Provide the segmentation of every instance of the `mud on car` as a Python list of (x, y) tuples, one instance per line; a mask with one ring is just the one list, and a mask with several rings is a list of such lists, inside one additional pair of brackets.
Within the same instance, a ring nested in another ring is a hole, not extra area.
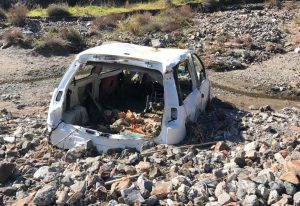
[(191, 50), (164, 48), (155, 48), (123, 43), (107, 43), (84, 51), (77, 56), (54, 91), (50, 105), (47, 122), (51, 142), (61, 148), (68, 149), (75, 147), (88, 147), (93, 145), (100, 151), (106, 151), (112, 148), (135, 148), (139, 150), (143, 143), (150, 140), (160, 144), (179, 144), (186, 136), (186, 122), (195, 120), (204, 111), (211, 98), (211, 85), (206, 75), (204, 65), (198, 56)]

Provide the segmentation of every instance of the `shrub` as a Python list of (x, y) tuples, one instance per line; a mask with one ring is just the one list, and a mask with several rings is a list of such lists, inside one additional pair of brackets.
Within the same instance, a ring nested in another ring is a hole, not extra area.
[(94, 27), (99, 30), (99, 29), (103, 29), (107, 27), (115, 27), (122, 18), (123, 20), (123, 15), (118, 13), (111, 13), (113, 14), (108, 14), (110, 15), (96, 17), (94, 21), (93, 22)]
[(27, 7), (21, 4), (15, 4), (9, 11), (9, 19), (10, 23), (16, 26), (23, 26), (25, 24), (28, 10), (27, 11)]
[(157, 16), (153, 16), (148, 12), (141, 14), (137, 14), (132, 16), (121, 22), (118, 26), (121, 31), (128, 31), (135, 35), (141, 35), (150, 32), (159, 31), (170, 32), (186, 26), (190, 24), (190, 19), (193, 14), (189, 6), (184, 6), (179, 8), (168, 8), (160, 12)]
[(66, 28), (61, 30), (61, 35), (62, 39), (66, 40), (67, 42), (67, 44), (71, 51), (78, 51), (82, 49), (85, 45), (85, 43), (81, 35), (78, 31), (71, 27), (70, 28)]
[(37, 51), (48, 52), (65, 52), (69, 49), (67, 49), (67, 44), (63, 39), (58, 37), (54, 37), (50, 35), (48, 35), (38, 41), (36, 44), (36, 49)]
[(254, 47), (253, 40), (251, 37), (252, 36), (246, 35), (245, 36), (239, 37), (235, 39), (236, 43), (241, 44), (245, 47), (250, 49)]
[(20, 44), (23, 40), (23, 36), (21, 31), (17, 28), (12, 28), (12, 29), (4, 33), (3, 38), (7, 43), (13, 45)]
[(135, 35), (141, 35), (149, 31), (149, 30), (150, 29), (145, 26), (151, 22), (152, 22), (152, 15), (148, 12), (146, 12), (142, 14), (136, 14), (126, 19), (125, 21), (121, 22), (118, 26), (121, 31), (128, 31)]
[(193, 15), (194, 15), (189, 6), (183, 6), (179, 8), (170, 8), (163, 11), (156, 17), (156, 21), (160, 23), (160, 30), (166, 32), (168, 32), (173, 31), (186, 26), (189, 25), (190, 19)]
[(3, 11), (5, 10), (0, 7), (0, 21), (2, 19), (6, 19), (7, 18), (6, 13), (7, 12)]
[(47, 9), (47, 15), (50, 17), (67, 17), (71, 16), (71, 14), (68, 9), (68, 6), (63, 4), (51, 4)]
[(281, 8), (282, 6), (282, 0), (265, 0), (265, 6), (268, 8), (275, 8), (273, 7)]

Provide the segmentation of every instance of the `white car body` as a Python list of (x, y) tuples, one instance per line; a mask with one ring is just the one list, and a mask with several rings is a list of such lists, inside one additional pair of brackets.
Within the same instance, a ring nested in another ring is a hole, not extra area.
[[(54, 90), (49, 109), (47, 122), (50, 133), (50, 139), (53, 144), (63, 149), (69, 149), (75, 147), (88, 147), (91, 143), (96, 147), (98, 151), (106, 151), (112, 148), (135, 148), (139, 150), (147, 138), (134, 138), (118, 134), (108, 134), (95, 130), (88, 129), (82, 126), (75, 125), (64, 122), (62, 118), (65, 108), (66, 95), (68, 88), (73, 88), (72, 81), (76, 73), (79, 69), (81, 65), (87, 62), (96, 62), (110, 64), (133, 66), (137, 66), (149, 70), (155, 70), (161, 74), (163, 78), (164, 98), (164, 110), (161, 125), (161, 129), (160, 134), (153, 140), (159, 144), (166, 144), (170, 145), (179, 143), (186, 137), (186, 123), (189, 121), (195, 121), (201, 112), (205, 110), (207, 104), (210, 100), (211, 96), (210, 82), (206, 76), (201, 59), (195, 60), (197, 57), (194, 52), (189, 50), (162, 48), (157, 49), (150, 47), (141, 46), (124, 43), (109, 43), (93, 48), (89, 49), (77, 55), (77, 56), (63, 77), (58, 87)], [(189, 71), (191, 75), (193, 90), (181, 103), (179, 99), (173, 70), (175, 66), (183, 61), (189, 61)], [(79, 104), (76, 91), (73, 89), (71, 106), (73, 107)], [(195, 61), (201, 61), (202, 68), (197, 68), (194, 64)], [(99, 76), (91, 76), (88, 80), (94, 83)], [(92, 93), (98, 95), (97, 87), (93, 84)], [(204, 77), (200, 83), (200, 71)], [(81, 85), (79, 80), (76, 86)]]

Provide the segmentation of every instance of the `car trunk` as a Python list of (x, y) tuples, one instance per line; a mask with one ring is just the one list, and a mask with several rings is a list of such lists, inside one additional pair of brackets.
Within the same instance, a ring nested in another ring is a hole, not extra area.
[(160, 134), (164, 105), (164, 89), (162, 85), (162, 75), (157, 71), (134, 66), (130, 66), (122, 64), (95, 63), (90, 62), (81, 68), (68, 89), (64, 104), (63, 122), (76, 125), (102, 132), (102, 133), (119, 134), (129, 137), (137, 137), (135, 138), (146, 137), (151, 138), (156, 137)]

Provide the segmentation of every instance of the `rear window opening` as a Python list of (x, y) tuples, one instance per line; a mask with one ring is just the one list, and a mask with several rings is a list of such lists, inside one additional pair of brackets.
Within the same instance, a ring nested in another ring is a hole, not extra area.
[(88, 129), (96, 130), (104, 133), (119, 134), (136, 138), (145, 137), (156, 137), (160, 134), (164, 105), (164, 97), (163, 78), (160, 72), (153, 70), (145, 69), (141, 67), (120, 64), (100, 63), (90, 62), (80, 67), (78, 71), (69, 87), (64, 100), (64, 111), (62, 119), (65, 123), (82, 126)]

